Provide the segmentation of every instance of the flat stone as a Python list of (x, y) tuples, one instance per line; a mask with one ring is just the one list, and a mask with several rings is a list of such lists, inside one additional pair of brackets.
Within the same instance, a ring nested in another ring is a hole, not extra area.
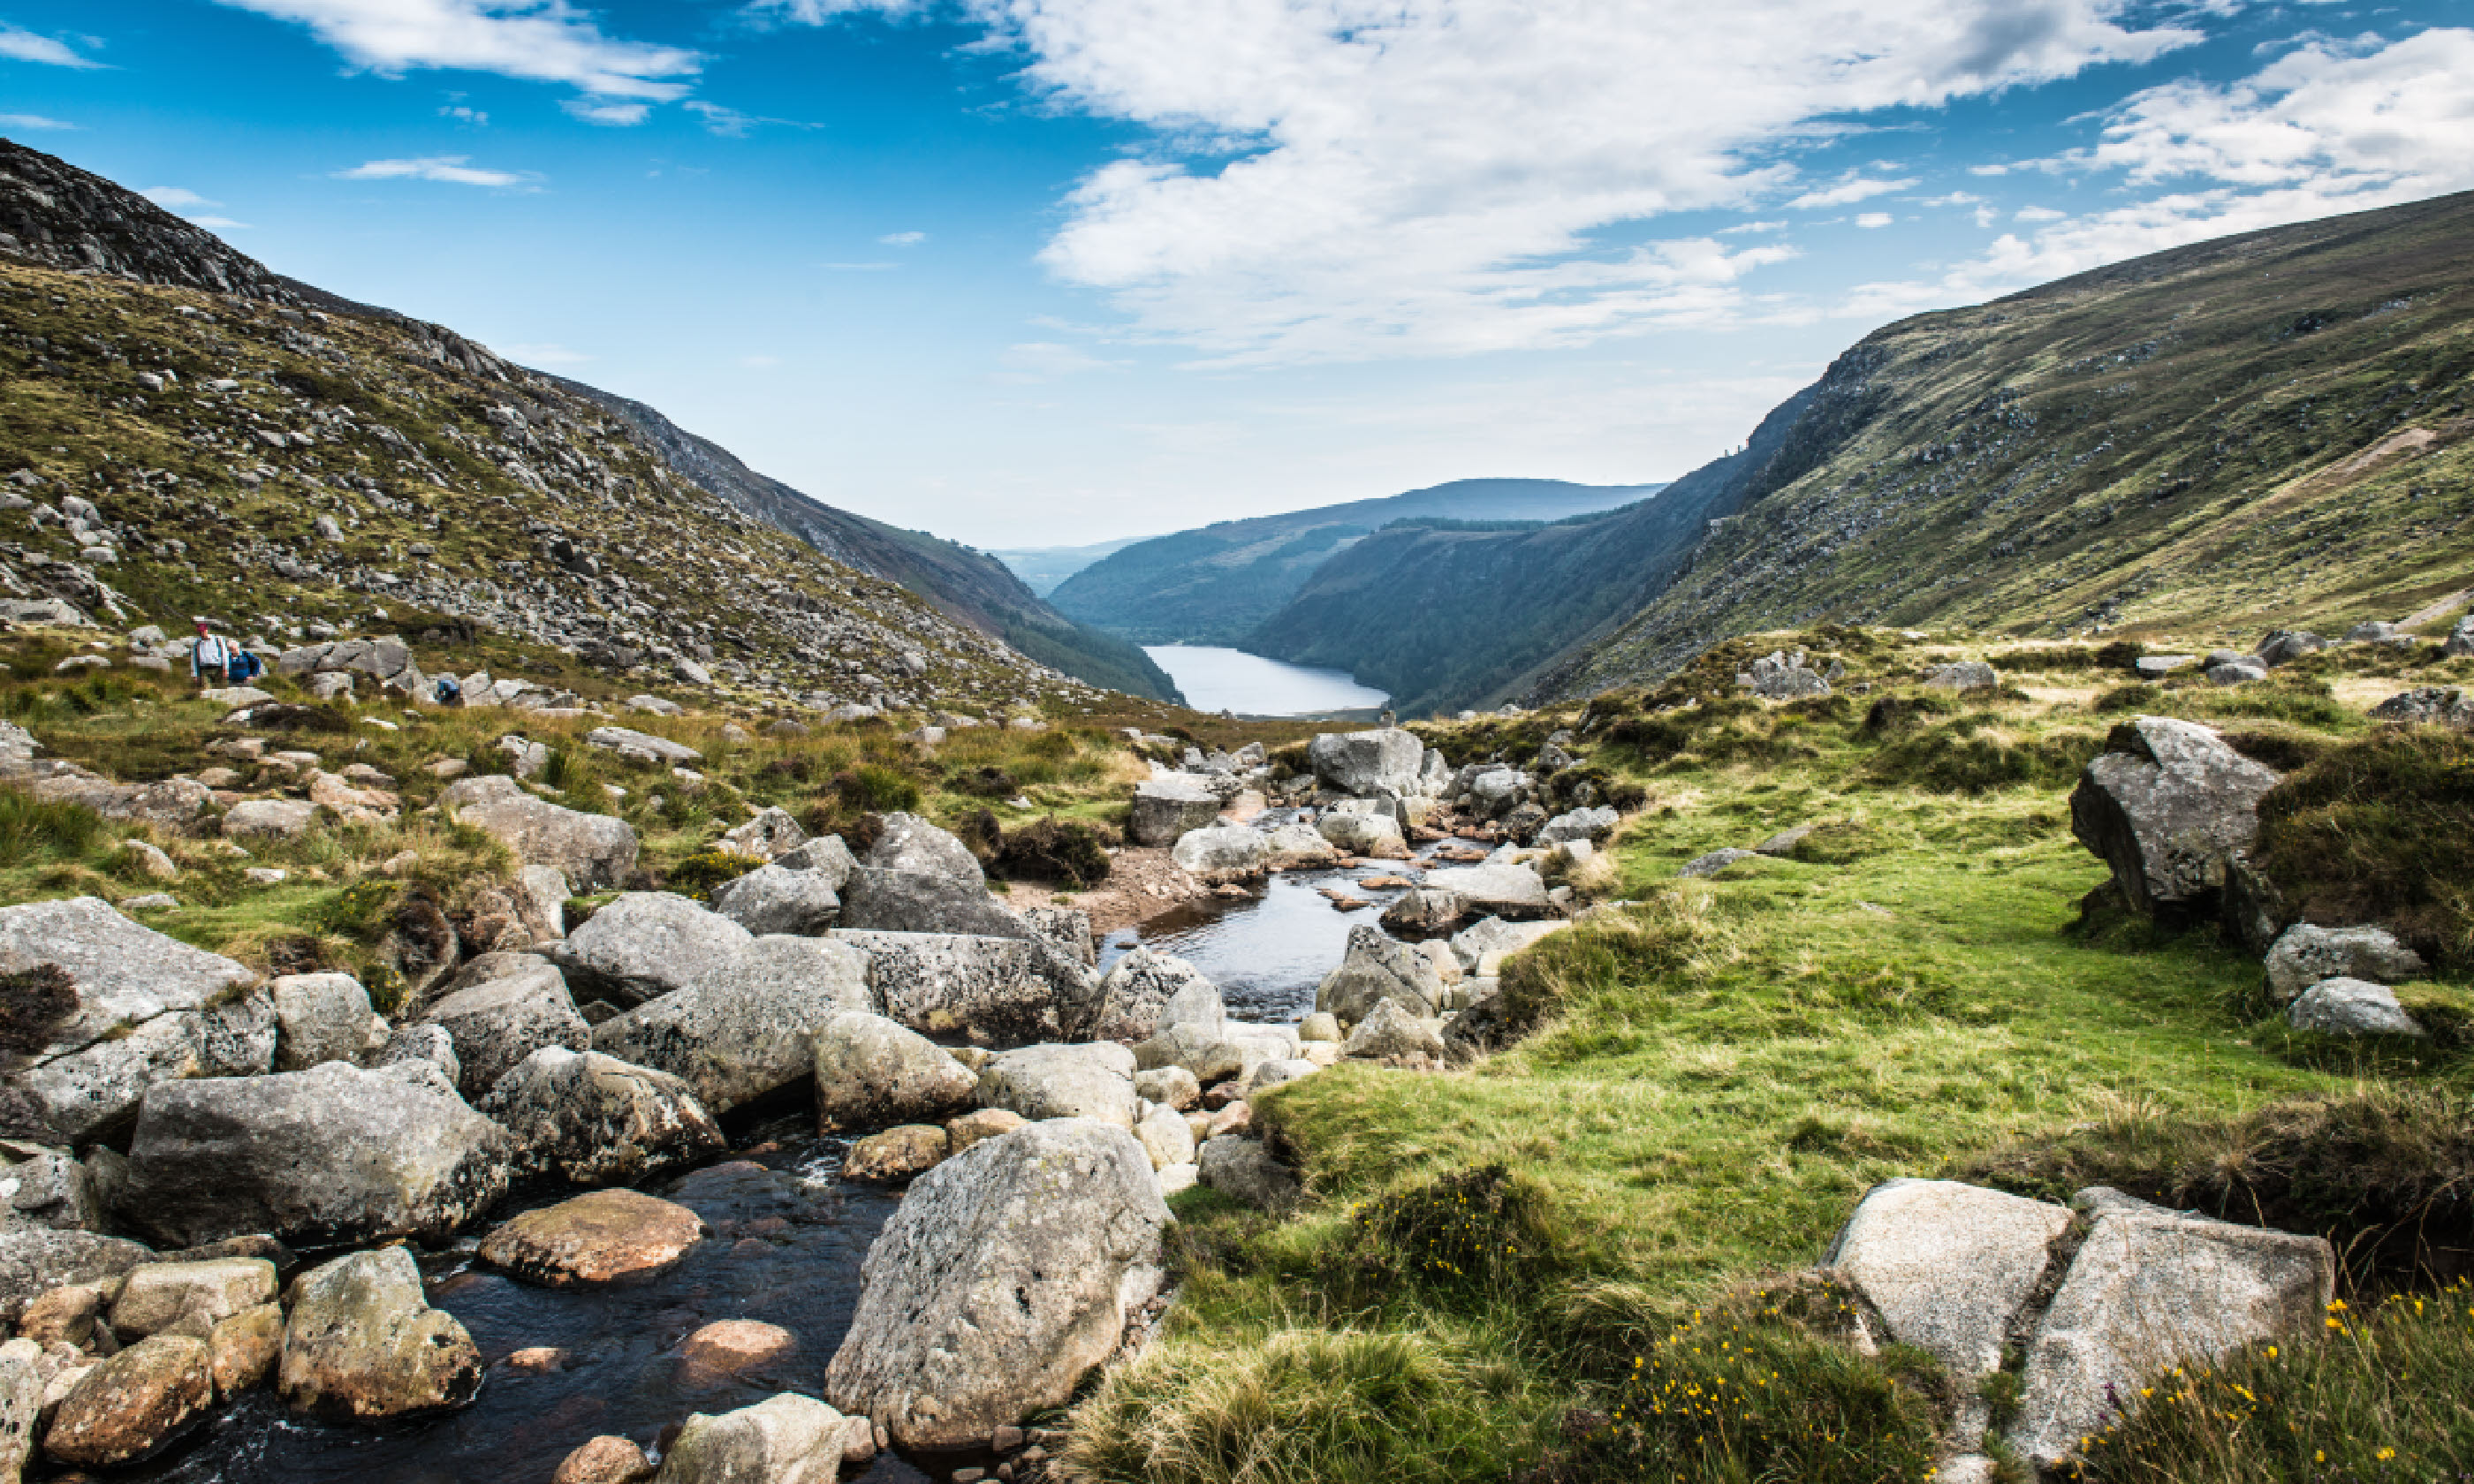
[(676, 1263), (701, 1239), (702, 1224), (692, 1209), (624, 1188), (596, 1191), (546, 1208), (522, 1213), (491, 1232), (478, 1248), (479, 1260), (549, 1287), (592, 1286), (649, 1278)]
[(113, 1329), (124, 1338), (170, 1332), (205, 1339), (221, 1321), (273, 1301), (277, 1294), (277, 1269), (265, 1259), (229, 1258), (209, 1261), (150, 1263), (132, 1270), (109, 1314)]

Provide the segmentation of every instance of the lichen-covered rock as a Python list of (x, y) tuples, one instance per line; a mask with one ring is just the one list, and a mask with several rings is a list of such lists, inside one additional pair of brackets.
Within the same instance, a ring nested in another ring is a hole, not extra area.
[(1452, 892), (1417, 888), (1405, 892), (1385, 908), (1378, 919), (1382, 926), (1395, 931), (1417, 933), (1438, 932), (1459, 922), (1467, 914), (1468, 906), (1465, 899)]
[(766, 864), (720, 886), (713, 895), (714, 911), (753, 934), (820, 935), (839, 922), (843, 905), (835, 887), (824, 873), (792, 869), (777, 864)]
[(280, 1304), (269, 1301), (230, 1316), (213, 1326), (208, 1335), (210, 1372), (216, 1398), (227, 1400), (266, 1381), (279, 1359), (286, 1321)]
[(1319, 781), (1334, 792), (1353, 797), (1370, 797), (1384, 789), (1401, 797), (1421, 793), (1419, 782), (1425, 753), (1424, 745), (1413, 734), (1398, 728), (1361, 732), (1318, 734), (1309, 746), (1309, 763)]
[(1159, 1288), (1161, 1232), (1169, 1217), (1144, 1149), (1127, 1130), (1089, 1119), (1039, 1122), (973, 1145), (915, 1181), (861, 1265), (861, 1291), (847, 1335), (827, 1371), (827, 1396), (837, 1408), (879, 1420), (900, 1445), (922, 1449), (980, 1446), (1033, 1411), (1064, 1404), (1081, 1378), (1116, 1349), (1129, 1317)]
[(176, 1439), (213, 1403), (209, 1345), (202, 1338), (160, 1334), (144, 1340), (103, 1361), (62, 1400), (43, 1439), (44, 1451), (59, 1462), (81, 1467), (118, 1467), (144, 1459)]
[(478, 1259), (548, 1287), (593, 1286), (649, 1278), (677, 1263), (702, 1235), (702, 1221), (690, 1209), (627, 1188), (597, 1190), (552, 1206), (521, 1213), (491, 1232), (479, 1244)]
[(356, 1059), (366, 1047), (373, 1010), (367, 993), (356, 979), (341, 972), (279, 976), (269, 984), (269, 993), (278, 1026), (275, 1070), (301, 1070), (326, 1061)]
[(976, 886), (984, 886), (984, 872), (974, 855), (956, 836), (913, 815), (896, 811), (883, 816), (883, 827), (875, 844), (869, 850), (865, 864), (885, 870), (944, 875)]
[(1542, 879), (1531, 866), (1510, 864), (1483, 865), (1439, 869), (1427, 872), (1422, 884), (1426, 890), (1451, 893), (1463, 899), (1467, 911), (1510, 919), (1544, 918), (1559, 915)]
[(808, 1397), (786, 1391), (756, 1404), (717, 1416), (691, 1414), (666, 1454), (656, 1484), (834, 1484), (841, 1465), (848, 1421), (831, 1405)]
[(149, 1086), (186, 1078), (245, 1076), (269, 1070), (277, 1046), (277, 1017), (255, 970), (146, 928), (94, 897), (0, 907), (0, 973), (21, 973), (53, 965), (68, 976), (71, 998), (43, 1031), (50, 1039), (4, 1080), (35, 1101), (62, 1142), (79, 1145), (123, 1133)]
[(788, 869), (809, 872), (824, 876), (827, 886), (838, 892), (857, 864), (855, 857), (838, 835), (827, 835), (812, 839), (776, 856), (772, 863)]
[(1396, 998), (1385, 998), (1376, 1002), (1348, 1037), (1342, 1053), (1348, 1058), (1393, 1062), (1440, 1061), (1445, 1052), (1438, 1021), (1418, 1015)]
[(2474, 730), (2474, 688), (2424, 686), (2399, 693), (2370, 709), (2372, 719), (2410, 725), (2440, 726), (2462, 731)]
[(1500, 960), (1568, 925), (1559, 921), (1513, 922), (1490, 917), (1454, 935), (1449, 942), (1451, 951), (1466, 974), (1489, 974), (1485, 966), (1491, 959), (1499, 965)]
[(1156, 1104), (1135, 1125), (1134, 1132), (1155, 1170), (1193, 1161), (1196, 1157), (1196, 1139), (1189, 1122), (1172, 1107)]
[(1219, 796), (1186, 776), (1153, 778), (1139, 784), (1132, 799), (1129, 830), (1137, 844), (1152, 847), (1170, 846), (1189, 831), (1211, 826), (1224, 807)]
[(1100, 1040), (1143, 1041), (1156, 1033), (1172, 1001), (1184, 992), (1199, 988), (1208, 992), (1212, 1004), (1219, 1004), (1218, 991), (1199, 969), (1182, 959), (1139, 945), (1121, 957), (1100, 983), (1101, 1009), (1091, 1034)]
[(2297, 922), (2279, 936), (2267, 954), (2265, 964), (2271, 992), (2280, 1001), (2291, 1001), (2312, 986), (2332, 978), (2357, 978), (2384, 984), (2423, 977), (2430, 969), (2420, 955), (2403, 945), (2388, 930), (2374, 926), (2329, 928)]
[(2235, 855), (2246, 850), (2257, 835), (2256, 803), (2278, 780), (2278, 775), (2236, 752), (2208, 728), (2170, 718), (2143, 716), (2114, 728), (2107, 752), (2089, 762), (2071, 800), (2074, 834), (2109, 864), (2116, 886), (2140, 912), (2178, 919), (2216, 911)]
[(706, 1110), (716, 1115), (809, 1077), (813, 1070), (813, 1039), (837, 1014), (874, 1011), (879, 1004), (868, 986), (869, 961), (858, 948), (837, 941), (773, 935), (754, 940), (691, 985), (594, 1027), (592, 1048), (624, 1062), (669, 1073), (684, 1082)]
[(382, 1073), (331, 1062), (302, 1072), (162, 1084), (149, 1090), (139, 1114), (116, 1208), (124, 1218), (182, 1247), (259, 1232), (298, 1244), (365, 1241), (399, 1235), (442, 1239), (497, 1199), (506, 1186), (513, 1145), (505, 1132), (452, 1096), (441, 1096)]
[(1269, 864), (1271, 849), (1267, 835), (1246, 826), (1222, 826), (1190, 830), (1178, 839), (1171, 852), (1174, 864), (1201, 880), (1226, 882), (1259, 875)]
[(1033, 936), (1028, 922), (990, 897), (983, 884), (944, 874), (889, 870), (864, 866), (854, 869), (843, 889), (841, 925), (860, 930), (1027, 938)]
[(260, 1258), (230, 1257), (200, 1261), (147, 1263), (132, 1270), (110, 1310), (111, 1328), (123, 1339), (171, 1332), (205, 1339), (220, 1322), (277, 1298), (277, 1271), (273, 1262)]
[(755, 941), (748, 929), (674, 893), (626, 893), (604, 906), (556, 948), (551, 960), (566, 970), (578, 995), (607, 999), (623, 1006), (641, 1005), (714, 974)]
[(1922, 682), (1926, 687), (1964, 691), (1993, 689), (1999, 685), (1999, 676), (1990, 664), (1980, 660), (1963, 660), (1938, 666), (1929, 671)]
[(287, 1403), (329, 1419), (368, 1421), (458, 1407), (473, 1398), (482, 1379), (481, 1358), (466, 1328), (450, 1315), (428, 1306), (418, 1267), (408, 1250), (399, 1246), (341, 1257), (295, 1280), (278, 1373), (278, 1388)]
[(1408, 945), (1391, 939), (1370, 925), (1351, 928), (1343, 963), (1319, 984), (1315, 1009), (1335, 1015), (1344, 1022), (1354, 1023), (1366, 1019), (1377, 1005), (1396, 999), (1412, 1016), (1422, 1018), (1436, 1014), (1445, 988), (1430, 963)]
[(0, 1233), (0, 1319), (15, 1322), (34, 1299), (63, 1286), (119, 1278), (141, 1263), (154, 1261), (156, 1254), (142, 1243), (85, 1231), (28, 1229)]
[(543, 963), (460, 989), (429, 1006), (421, 1018), (449, 1031), (459, 1065), (458, 1087), (469, 1102), (486, 1096), (501, 1078), (546, 1045), (577, 1050), (592, 1045), (593, 1029), (576, 1010), (562, 974), (553, 965)]
[(952, 1146), (946, 1129), (934, 1125), (906, 1123), (853, 1142), (841, 1170), (844, 1178), (864, 1184), (892, 1185), (909, 1182), (945, 1160)]
[(1260, 1140), (1234, 1133), (1217, 1135), (1201, 1142), (1198, 1158), (1198, 1180), (1201, 1185), (1256, 1208), (1274, 1212), (1286, 1211), (1301, 1199), (1301, 1188), (1295, 1172), (1274, 1159)]
[(979, 1079), (944, 1049), (886, 1017), (847, 1012), (830, 1019), (814, 1038), (815, 1101), (820, 1133), (900, 1124), (939, 1123), (968, 1109), (977, 1101)]
[(884, 1015), (929, 1035), (969, 1034), (997, 1045), (1060, 1041), (1084, 1032), (1098, 1007), (1100, 975), (1040, 939), (852, 930), (837, 928), (832, 938), (865, 954), (868, 985), (882, 1002)]
[(1408, 852), (1398, 821), (1388, 813), (1329, 811), (1322, 814), (1316, 823), (1317, 831), (1341, 853), (1374, 858), (1406, 858)]
[(1136, 1058), (1131, 1050), (1113, 1041), (1072, 1045), (1047, 1044), (1023, 1047), (997, 1055), (980, 1072), (978, 1098), (987, 1107), (1007, 1109), (1034, 1121), (1055, 1118), (1090, 1118), (1128, 1129), (1133, 1126), (1136, 1101), (1133, 1084)]
[(581, 1185), (629, 1184), (660, 1170), (695, 1161), (727, 1148), (722, 1131), (682, 1080), (664, 1072), (631, 1065), (600, 1053), (542, 1046), (501, 1078), (478, 1107), (510, 1134), (519, 1147), (518, 1168), (546, 1172)]
[(2422, 1038), (2428, 1034), (2404, 1009), (2392, 990), (2383, 985), (2347, 977), (2332, 977), (2312, 986), (2292, 1002), (2287, 1017), (2295, 1028), (2346, 1038), (2375, 1035)]
[(1929, 1352), (1971, 1396), (1975, 1380), (2000, 1369), (2010, 1328), (2034, 1296), (2050, 1260), (2050, 1244), (2069, 1228), (2072, 1213), (2065, 1208), (1953, 1181), (1896, 1179), (1872, 1187), (1840, 1233), (1824, 1263), (1861, 1292), (1882, 1318), (1890, 1339)]
[(572, 810), (531, 796), (512, 777), (496, 775), (458, 779), (440, 794), (439, 804), (456, 821), (479, 829), (502, 843), (522, 864), (551, 866), (561, 871), (573, 890), (589, 893), (604, 890), (623, 879), (635, 867), (640, 844), (631, 826), (622, 820)]
[(761, 861), (773, 861), (807, 844), (808, 834), (792, 816), (778, 806), (766, 806), (746, 822), (725, 832), (720, 840), (724, 848)]

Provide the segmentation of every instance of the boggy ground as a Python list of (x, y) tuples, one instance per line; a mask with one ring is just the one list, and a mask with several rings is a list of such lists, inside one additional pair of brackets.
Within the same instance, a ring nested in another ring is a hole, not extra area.
[[(2453, 1367), (2474, 1360), (2474, 1309), (2451, 1281), (2474, 1246), (2463, 1192), (2474, 1160), (2462, 1015), (2473, 1001), (2474, 745), (2462, 735), (2374, 727), (2354, 698), (2474, 680), (2474, 660), (2357, 645), (2307, 658), (2248, 687), (2135, 683), (2125, 652), (2003, 646), (2000, 689), (1954, 696), (1917, 685), (1927, 663), (1987, 654), (1959, 636), (1835, 630), (1736, 641), (1655, 693), (1432, 731), (1448, 754), (1526, 758), (1554, 728), (1576, 728), (1585, 763), (1650, 793), (1614, 846), (1610, 897), (1633, 900), (1512, 960), (1504, 984), (1529, 1037), (1464, 1070), (1434, 1076), (1348, 1064), (1261, 1096), (1253, 1114), (1303, 1167), (1315, 1202), (1277, 1223), (1199, 1189), (1176, 1198), (1181, 1300), (1152, 1352), (1110, 1376), (1079, 1408), (1071, 1461), (1092, 1478), (1213, 1481), (1443, 1479), (1915, 1480), (1928, 1476), (1945, 1385), (1918, 1354), (1859, 1357), (1836, 1341), (1844, 1299), (1804, 1278), (1866, 1188), (1890, 1176), (1954, 1176), (2054, 1199), (2099, 1181), (2225, 1216), (2328, 1233), (2349, 1272), (2328, 1338), (2177, 1381), (2098, 1448), (2091, 1476), (2152, 1479), (2453, 1479), (2474, 1464), (2474, 1418)], [(2263, 809), (2289, 893), (2413, 920), (2441, 977), (2400, 993), (2435, 1034), (2425, 1044), (2338, 1043), (2289, 1030), (2270, 1009), (2258, 958), (2210, 926), (2175, 936), (2082, 903), (2109, 873), (2070, 832), (2068, 792), (2112, 724), (2143, 710), (2205, 720), (2295, 778)], [(1836, 696), (1777, 705), (1737, 699), (1732, 675), (1748, 655), (1800, 643), (1850, 665)], [(1815, 824), (1791, 859), (1754, 858), (1700, 882), (1674, 877), (1686, 860)]]

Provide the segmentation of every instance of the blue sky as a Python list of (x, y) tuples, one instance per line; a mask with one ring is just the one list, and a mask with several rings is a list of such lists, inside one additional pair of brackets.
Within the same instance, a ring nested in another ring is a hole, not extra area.
[(1624, 0), (0, 0), (0, 132), (144, 191), (287, 274), (458, 328), (524, 362), (639, 397), (821, 499), (989, 547), (1094, 541), (1474, 476), (1534, 475), (1620, 484), (1671, 477), (1738, 443), (1762, 413), (1875, 325), (2201, 237), (2474, 187), (2474, 19), (2462, 0), (2374, 7), (2212, 0), (1734, 0), (1722, 7)]

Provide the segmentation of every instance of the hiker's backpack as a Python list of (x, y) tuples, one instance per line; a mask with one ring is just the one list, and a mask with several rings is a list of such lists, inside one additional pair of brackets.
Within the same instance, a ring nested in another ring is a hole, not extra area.
[(460, 702), (462, 695), (460, 684), (453, 677), (442, 676), (437, 680), (434, 692), (436, 703), (442, 706), (449, 706)]

